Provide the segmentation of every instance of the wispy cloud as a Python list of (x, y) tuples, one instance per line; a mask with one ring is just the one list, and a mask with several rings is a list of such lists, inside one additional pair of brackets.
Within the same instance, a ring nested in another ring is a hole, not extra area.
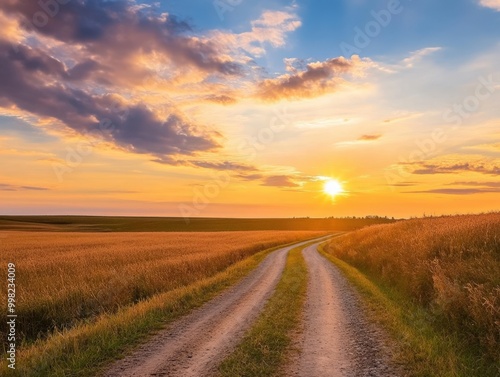
[(296, 13), (296, 7), (291, 7), (286, 10), (278, 11), (265, 10), (258, 20), (251, 21), (251, 30), (238, 33), (216, 30), (209, 33), (212, 40), (222, 49), (231, 50), (233, 54), (239, 50), (243, 50), (255, 57), (259, 57), (265, 55), (267, 46), (275, 47), (281, 47), (285, 45), (287, 36), (289, 33), (294, 31), (301, 26), (301, 22)]
[(251, 165), (232, 162), (226, 161), (221, 162), (205, 161), (189, 161), (189, 164), (194, 166), (216, 170), (224, 170), (242, 172), (251, 172), (259, 170)]
[(409, 68), (413, 68), (416, 63), (419, 62), (425, 57), (441, 50), (443, 49), (440, 47), (428, 47), (412, 52), (409, 57), (405, 58), (402, 63), (404, 67)]
[(491, 144), (485, 144), (475, 145), (465, 146), (464, 149), (475, 150), (477, 150), (483, 152), (489, 152), (500, 153), (500, 143), (493, 143)]
[(479, 0), (479, 4), (483, 6), (484, 7), (490, 8), (495, 10), (500, 11), (500, 0)]
[(293, 188), (302, 186), (300, 184), (294, 181), (291, 177), (283, 175), (279, 175), (275, 176), (271, 176), (263, 178), (262, 186), (284, 187)]
[(483, 182), (471, 181), (468, 181), (464, 182), (454, 182), (449, 184), (449, 185), (458, 186), (470, 186), (487, 187), (491, 187), (500, 188), (500, 182)]
[(488, 194), (489, 193), (500, 193), (500, 182), (490, 182), (468, 181), (458, 181), (447, 184), (447, 186), (456, 186), (452, 188), (443, 188), (427, 190), (406, 192), (407, 193), (418, 193), (435, 194), (458, 195)]
[(421, 113), (408, 113), (406, 114), (396, 115), (392, 117), (386, 119), (385, 118), (383, 122), (386, 123), (395, 123), (412, 119), (418, 117), (422, 115)]
[(451, 164), (444, 164), (440, 165), (436, 164), (430, 164), (424, 163), (418, 168), (413, 171), (413, 174), (425, 175), (438, 174), (454, 174), (467, 172), (474, 173), (479, 173), (489, 175), (500, 175), (500, 167), (495, 165), (489, 166), (482, 164), (469, 163), (465, 163)]
[(480, 189), (466, 188), (462, 189), (456, 188), (444, 188), (442, 189), (436, 189), (420, 191), (410, 191), (404, 193), (408, 193), (415, 194), (415, 193), (422, 194), (435, 194), (456, 195), (466, 195), (481, 194), (496, 193), (500, 193), (500, 188), (488, 188)]
[(360, 141), (374, 141), (378, 140), (383, 137), (382, 136), (381, 134), (366, 134), (361, 136), (357, 139)]
[(0, 183), (0, 191), (44, 191), (49, 190), (48, 188), (35, 186), (25, 186), (9, 184)]

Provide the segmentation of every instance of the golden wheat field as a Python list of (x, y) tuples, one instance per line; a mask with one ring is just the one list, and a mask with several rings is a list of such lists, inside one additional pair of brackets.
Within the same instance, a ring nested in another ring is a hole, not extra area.
[[(20, 330), (23, 341), (30, 341), (47, 335), (56, 329), (68, 328), (82, 321), (104, 313), (110, 313), (161, 292), (166, 292), (214, 275), (231, 265), (262, 250), (278, 245), (321, 235), (325, 232), (297, 231), (255, 231), (249, 232), (149, 233), (59, 233), (3, 232), (1, 265), (16, 261), (17, 315), (24, 320)], [(5, 307), (5, 294), (2, 290), (0, 306)]]
[(492, 214), (416, 219), (388, 225), (377, 225), (357, 231), (335, 239), (328, 246), (327, 251), (340, 258), (394, 287), (429, 309), (436, 319), (451, 327), (486, 350), (492, 357), (499, 360), (500, 334), (500, 214)]

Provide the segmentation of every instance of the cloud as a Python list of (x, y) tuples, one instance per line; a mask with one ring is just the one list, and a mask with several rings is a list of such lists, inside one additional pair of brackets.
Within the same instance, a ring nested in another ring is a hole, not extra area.
[(467, 182), (457, 182), (451, 183), (448, 185), (465, 186), (472, 186), (487, 187), (491, 187), (500, 188), (500, 182), (479, 182), (469, 181)]
[(497, 11), (500, 11), (500, 0), (479, 0), (479, 3), (481, 6), (493, 9)]
[[(185, 166), (197, 167), (215, 170), (220, 171), (230, 171), (238, 173), (237, 177), (244, 179), (247, 177), (251, 177), (257, 174), (249, 174), (249, 173), (258, 171), (257, 167), (251, 165), (243, 164), (238, 163), (229, 161), (215, 161), (193, 160), (187, 160), (173, 159), (168, 157), (152, 159), (153, 163), (154, 162), (170, 165)], [(254, 180), (249, 178), (245, 180)], [(259, 178), (263, 176), (258, 175)]]
[(377, 134), (365, 134), (358, 138), (359, 141), (372, 141), (379, 140), (382, 136), (383, 135)]
[[(34, 115), (36, 120), (63, 136), (71, 130), (81, 135), (95, 133), (108, 144), (132, 153), (152, 155), (154, 161), (176, 165), (187, 164), (186, 156), (195, 158), (189, 164), (218, 170), (222, 169), (248, 171), (249, 167), (237, 166), (226, 163), (203, 163), (195, 157), (203, 152), (216, 152), (221, 146), (219, 133), (189, 119), (175, 106), (161, 108), (154, 96), (166, 91), (188, 98), (186, 102), (207, 101), (227, 105), (236, 104), (240, 88), (253, 86), (254, 75), (245, 76), (251, 69), (251, 58), (241, 53), (241, 48), (261, 48), (266, 44), (277, 48), (285, 44), (287, 34), (301, 26), (294, 7), (289, 7), (284, 11), (266, 11), (256, 20), (251, 23), (251, 30), (240, 34), (210, 31), (203, 34), (194, 31), (189, 24), (168, 13), (161, 13), (158, 5), (138, 5), (133, 1), (77, 0), (64, 3), (52, 2), (53, 8), (42, 7), (43, 3), (32, 1), (10, 0), (0, 3), (0, 20), (8, 20), (9, 32), (0, 37), (0, 107), (20, 116)], [(22, 38), (13, 39), (14, 24)], [(42, 26), (38, 15), (46, 15)], [(239, 89), (234, 91), (228, 89), (233, 85)], [(160, 92), (151, 94), (151, 87)]]
[(282, 61), (284, 62), (286, 71), (295, 73), (300, 70), (304, 70), (307, 68), (307, 64), (303, 59), (293, 58), (286, 58)]
[(402, 183), (397, 183), (389, 185), (389, 186), (400, 187), (410, 187), (418, 185), (418, 183), (414, 182), (404, 182)]
[(242, 173), (237, 175), (237, 177), (245, 181), (259, 181), (261, 186), (277, 187), (282, 188), (295, 188), (302, 187), (304, 180), (309, 180), (309, 178), (293, 174), (293, 175), (265, 173), (263, 172), (257, 171), (253, 173)]
[(333, 144), (336, 147), (341, 147), (339, 148), (358, 146), (364, 144), (368, 142), (373, 142), (378, 140), (381, 139), (383, 135), (379, 134), (364, 134), (366, 135), (361, 135), (358, 139), (354, 140), (350, 140), (337, 142)]
[(205, 97), (205, 100), (211, 102), (223, 105), (229, 105), (233, 104), (237, 102), (237, 99), (231, 96), (225, 95), (210, 95)]
[(366, 60), (361, 60), (358, 56), (353, 56), (350, 60), (342, 57), (329, 59), (322, 62), (309, 63), (304, 70), (294, 72), (285, 74), (276, 78), (267, 79), (258, 84), (257, 91), (257, 97), (266, 101), (277, 101), (283, 99), (294, 99), (315, 97), (325, 93), (334, 91), (340, 87), (344, 82), (343, 75), (350, 74), (359, 74), (367, 62)]
[[(45, 78), (50, 75), (63, 78), (66, 74), (64, 67), (41, 51), (23, 46), (20, 47), (19, 53), (14, 53), (7, 43), (0, 41), (0, 80), (3, 84), (0, 88), (0, 99), (25, 111), (44, 117), (56, 118), (79, 133), (99, 132), (107, 140), (126, 150), (137, 153), (150, 153), (157, 156), (172, 155), (192, 155), (200, 151), (208, 151), (216, 149), (219, 145), (209, 133), (204, 133), (188, 122), (179, 114), (172, 113), (165, 119), (160, 119), (143, 104), (126, 105), (111, 96), (95, 96), (80, 90), (59, 84), (53, 84)], [(106, 127), (102, 128), (105, 121)]]
[(465, 172), (478, 173), (489, 175), (500, 175), (500, 167), (495, 165), (489, 166), (485, 164), (477, 163), (467, 163), (445, 164), (422, 164), (421, 167), (413, 171), (413, 174), (425, 175), (436, 174), (456, 174)]
[(42, 191), (49, 190), (48, 188), (35, 186), (21, 186), (17, 185), (7, 184), (0, 183), (0, 191)]
[(452, 188), (444, 188), (429, 190), (406, 192), (407, 193), (424, 193), (435, 194), (458, 195), (466, 195), (481, 194), (496, 193), (500, 193), (500, 182), (488, 182), (466, 181), (458, 181), (451, 183), (447, 184), (447, 186), (459, 186)]
[(383, 123), (394, 123), (403, 121), (418, 117), (424, 115), (420, 113), (407, 113), (409, 114), (397, 115), (395, 117), (384, 119)]
[[(248, 54), (262, 54), (267, 46), (280, 47), (285, 46), (287, 36), (302, 25), (294, 7), (288, 7), (281, 11), (266, 11), (250, 24), (250, 30), (239, 33), (220, 31), (197, 32), (188, 23), (170, 14), (161, 12), (159, 5), (139, 5), (133, 1), (75, 0), (64, 3), (50, 2), (58, 8), (42, 8), (44, 2), (14, 0), (0, 2), (0, 20), (8, 20), (8, 32), (0, 36), (0, 106), (11, 115), (19, 116), (62, 137), (79, 135), (103, 141), (102, 147), (112, 147), (132, 153), (149, 155), (152, 161), (173, 165), (194, 166), (216, 170), (231, 170), (242, 173), (256, 172), (255, 167), (224, 161), (206, 162), (207, 155), (221, 150), (224, 137), (216, 129), (217, 125), (207, 125), (187, 117), (182, 108), (205, 102), (210, 102), (230, 106), (249, 93), (264, 100), (273, 100), (311, 97), (330, 92), (345, 84), (344, 75), (360, 73), (368, 60), (338, 58), (312, 63), (288, 60), (289, 70), (286, 75), (262, 80), (263, 70)], [(46, 24), (37, 26), (37, 14), (52, 13), (46, 17)], [(160, 103), (167, 92), (175, 97), (165, 107)], [(14, 39), (14, 24), (18, 29), (18, 38)]]
[(221, 162), (201, 161), (189, 161), (188, 164), (199, 167), (211, 169), (216, 170), (225, 170), (243, 172), (250, 172), (259, 170), (255, 167), (250, 165), (242, 164), (226, 161)]
[(285, 188), (302, 188), (307, 182), (315, 182), (319, 180), (325, 180), (329, 178), (307, 175), (293, 169), (286, 169), (275, 167), (269, 167), (268, 165), (267, 169), (256, 169), (253, 171), (241, 171), (236, 177), (244, 181), (256, 181), (262, 186)]
[(433, 194), (457, 195), (466, 195), (479, 194), (496, 193), (500, 193), (500, 188), (496, 189), (493, 188), (489, 189), (452, 189), (437, 189), (422, 191), (416, 191), (404, 192), (409, 193), (416, 194), (414, 193)]
[[(47, 17), (45, 26), (33, 27), (32, 23), (37, 23), (36, 14), (45, 14), (39, 3), (13, 0), (0, 3), (0, 12), (19, 22), (32, 38), (19, 41), (0, 39), (0, 83), (0, 107), (17, 110), (20, 114), (29, 113), (41, 120), (53, 119), (52, 129), (62, 124), (81, 135), (91, 133), (123, 150), (140, 154), (150, 154), (163, 162), (168, 161), (173, 164), (180, 158), (218, 150), (220, 145), (217, 139), (219, 134), (189, 120), (177, 109), (172, 107), (161, 113), (137, 99), (130, 98), (127, 86), (134, 85), (148, 77), (159, 77), (156, 69), (148, 64), (152, 61), (161, 62), (166, 67), (173, 67), (171, 78), (186, 70), (200, 72), (196, 79), (223, 76), (234, 76), (241, 73), (241, 66), (219, 50), (219, 46), (208, 39), (196, 36), (187, 23), (165, 13), (159, 13), (155, 7), (137, 6), (128, 1), (80, 0), (62, 4), (54, 3), (57, 9), (51, 8), (55, 14)], [(229, 104), (231, 97), (217, 96), (212, 99)]]
[(301, 185), (293, 181), (289, 176), (283, 175), (276, 175), (272, 176), (269, 176), (264, 178), (262, 184), (261, 183), (262, 186), (283, 187), (300, 187)]
[(481, 151), (488, 152), (500, 153), (500, 143), (495, 143), (491, 144), (485, 144), (475, 145), (465, 146), (464, 149), (479, 150)]
[(7, 42), (0, 40), (0, 83), (0, 102), (42, 117), (49, 117), (59, 120), (68, 127), (81, 134), (96, 132), (104, 139), (130, 152), (151, 154), (159, 156), (193, 155), (201, 151), (212, 151), (220, 146), (214, 139), (215, 135), (185, 120), (181, 114), (172, 113), (162, 120), (144, 104), (128, 104), (111, 95), (94, 95), (83, 90), (77, 89), (64, 81), (68, 76), (68, 72), (64, 65), (39, 49), (20, 45), (16, 53)]
[(125, 66), (135, 74), (146, 73), (147, 69), (141, 68), (141, 62), (136, 59), (138, 55), (155, 55), (165, 62), (174, 63), (177, 67), (188, 66), (210, 73), (219, 73), (225, 75), (239, 74), (241, 67), (226, 56), (219, 53), (218, 47), (209, 40), (192, 35), (190, 25), (167, 13), (159, 13), (155, 7), (139, 7), (128, 1), (120, 0), (116, 1), (90, 0), (71, 1), (57, 6), (58, 12), (52, 16), (47, 17), (46, 24), (42, 26), (34, 16), (42, 11), (38, 2), (32, 1), (12, 0), (1, 3), (0, 7), (4, 12), (20, 19), (25, 28), (52, 39), (77, 48), (82, 56), (100, 57), (101, 63), (88, 63), (86, 67), (79, 67), (88, 75), (93, 71), (98, 75), (98, 70), (119, 71)]
[(420, 62), (423, 58), (436, 52), (442, 50), (442, 48), (440, 47), (428, 47), (412, 52), (409, 57), (404, 59), (402, 63), (407, 68), (411, 68), (416, 64), (414, 63)]
[(295, 7), (290, 7), (284, 11), (275, 11), (267, 10), (263, 12), (259, 19), (252, 21), (250, 31), (246, 31), (241, 33), (236, 33), (221, 31), (214, 31), (210, 33), (211, 39), (217, 42), (217, 44), (233, 51), (233, 53), (239, 50), (243, 50), (255, 57), (263, 56), (266, 52), (266, 44), (275, 47), (281, 47), (285, 45), (288, 33), (293, 32), (301, 26), (301, 22), (297, 16)]
[(259, 19), (252, 22), (252, 31), (248, 34), (251, 40), (270, 43), (273, 47), (279, 47), (285, 45), (285, 37), (287, 33), (294, 31), (300, 27), (301, 23), (294, 11), (265, 11)]
[(263, 178), (263, 175), (259, 173), (249, 174), (245, 173), (243, 174), (238, 174), (237, 177), (243, 180), (248, 181), (252, 181), (259, 180)]

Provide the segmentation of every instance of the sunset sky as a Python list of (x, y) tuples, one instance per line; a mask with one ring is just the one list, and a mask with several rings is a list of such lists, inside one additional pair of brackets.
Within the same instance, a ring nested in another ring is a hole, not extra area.
[[(401, 217), (500, 210), (500, 0), (295, 0), (170, 0), (158, 1), (50, 0), (1, 0), (0, 7), (0, 150), (2, 161), (0, 174), (1, 214), (69, 214), (228, 217), (262, 217), (382, 215)], [(333, 197), (325, 192), (325, 183), (339, 181), (345, 192)]]

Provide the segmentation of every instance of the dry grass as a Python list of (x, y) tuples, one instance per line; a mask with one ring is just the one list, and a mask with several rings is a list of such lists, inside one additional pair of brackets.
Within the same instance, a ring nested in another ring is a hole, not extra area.
[[(30, 342), (38, 337), (44, 337), (55, 330), (70, 328), (83, 321), (95, 318), (104, 313), (113, 313), (122, 308), (131, 305), (160, 293), (167, 292), (207, 278), (260, 251), (277, 245), (313, 237), (323, 232), (259, 231), (255, 232), (187, 233), (43, 233), (23, 232), (4, 232), (0, 265), (5, 266), (9, 261), (17, 264), (17, 315), (22, 318), (21, 339)], [(5, 283), (0, 288), (1, 306), (5, 307)]]
[(357, 231), (336, 239), (328, 245), (328, 252), (397, 289), (428, 310), (438, 325), (448, 329), (452, 329), (469, 341), (471, 347), (479, 346), (483, 354), (499, 362), (500, 336), (500, 214), (487, 214), (483, 215), (416, 219), (389, 225), (379, 225)]

